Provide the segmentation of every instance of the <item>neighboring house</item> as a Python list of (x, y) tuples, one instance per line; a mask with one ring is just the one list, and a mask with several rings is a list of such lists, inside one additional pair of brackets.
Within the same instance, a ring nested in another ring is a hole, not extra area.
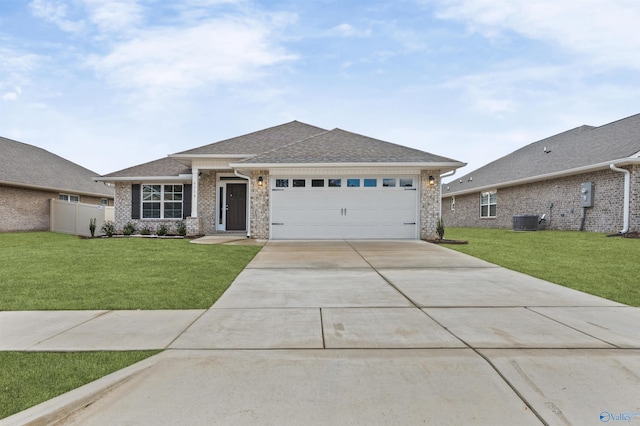
[(186, 221), (188, 235), (212, 234), (222, 232), (246, 232), (247, 237), (266, 239), (364, 239), (417, 238), (434, 236), (439, 213), (440, 191), (440, 175), (465, 165), (458, 161), (337, 129), (331, 131), (294, 121), (289, 123), (189, 150), (97, 178), (102, 181), (114, 183), (116, 187), (115, 208), (116, 228), (121, 229), (127, 222), (155, 231), (161, 224), (174, 231), (181, 220)]
[(103, 183), (95, 182), (93, 178), (96, 173), (38, 147), (0, 137), (0, 232), (25, 231), (41, 231), (50, 229), (50, 199), (101, 205), (113, 205), (114, 190)]
[(513, 216), (536, 215), (543, 220), (540, 225), (548, 229), (567, 230), (581, 230), (612, 233), (640, 230), (640, 114), (598, 127), (582, 126), (533, 143), (444, 185), (442, 192), (443, 218), (446, 226), (459, 227), (508, 228), (513, 227)]

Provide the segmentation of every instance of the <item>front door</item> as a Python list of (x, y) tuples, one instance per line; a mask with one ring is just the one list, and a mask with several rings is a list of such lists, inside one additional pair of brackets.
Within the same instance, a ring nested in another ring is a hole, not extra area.
[(246, 191), (247, 185), (244, 183), (226, 183), (226, 231), (237, 231), (246, 230)]

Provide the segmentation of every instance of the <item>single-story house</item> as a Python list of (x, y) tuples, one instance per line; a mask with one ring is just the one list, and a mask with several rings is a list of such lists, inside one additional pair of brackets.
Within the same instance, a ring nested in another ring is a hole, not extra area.
[(109, 206), (113, 205), (114, 189), (104, 184), (93, 181), (96, 173), (43, 149), (13, 140), (0, 137), (0, 201), (0, 232), (29, 231), (45, 231), (50, 229), (50, 199), (57, 199), (72, 203), (84, 203)]
[(598, 127), (584, 125), (530, 144), (463, 176), (444, 184), (442, 189), (443, 217), (445, 225), (455, 227), (510, 228), (515, 224), (525, 223), (536, 215), (542, 228), (560, 230), (581, 230), (610, 233), (623, 233), (640, 230), (640, 114)]
[(130, 222), (140, 229), (156, 230), (162, 225), (174, 231), (180, 221), (185, 220), (188, 235), (212, 234), (226, 232), (244, 232), (248, 237), (263, 239), (415, 239), (434, 236), (440, 209), (440, 175), (466, 165), (459, 161), (338, 129), (329, 130), (294, 121), (285, 124), (170, 155), (164, 158), (109, 174), (95, 179), (115, 184), (115, 220), (117, 230)]

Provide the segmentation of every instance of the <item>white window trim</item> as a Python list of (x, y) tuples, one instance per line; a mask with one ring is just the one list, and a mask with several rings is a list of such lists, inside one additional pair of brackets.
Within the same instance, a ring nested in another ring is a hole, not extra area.
[[(79, 203), (80, 201), (80, 197), (79, 195), (71, 194), (60, 193), (59, 196), (59, 200), (68, 202)], [(75, 197), (77, 199), (73, 201), (72, 202), (71, 197)]]
[[(497, 190), (493, 190), (491, 191), (485, 191), (480, 194), (480, 219), (489, 218), (497, 218)], [(482, 207), (487, 206), (487, 215), (482, 215)], [(495, 214), (491, 216), (491, 206), (495, 206)], [(491, 195), (495, 194), (495, 202), (491, 204)], [(487, 203), (483, 204), (482, 198), (486, 195), (487, 197)]]
[[(140, 215), (141, 219), (148, 220), (182, 220), (182, 216), (184, 215), (184, 184), (166, 183), (148, 183), (142, 185), (140, 191), (141, 203), (140, 207), (141, 207)], [(165, 218), (165, 203), (174, 203), (178, 201), (164, 199), (165, 189), (165, 185), (169, 185), (174, 186), (178, 185), (182, 187), (182, 200), (180, 201), (181, 205), (181, 217), (177, 218)], [(156, 186), (156, 185), (160, 186), (160, 200), (150, 201), (144, 201), (144, 187), (147, 186)], [(158, 202), (160, 203), (160, 218), (150, 217), (144, 217), (144, 203), (156, 203)]]

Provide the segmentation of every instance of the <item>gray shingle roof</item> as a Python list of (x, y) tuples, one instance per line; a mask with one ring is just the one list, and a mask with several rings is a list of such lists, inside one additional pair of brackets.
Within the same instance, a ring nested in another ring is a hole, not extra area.
[(314, 136), (242, 161), (241, 164), (275, 164), (308, 163), (419, 163), (426, 162), (439, 163), (443, 162), (450, 163), (458, 161), (415, 149), (337, 129)]
[(166, 157), (161, 159), (134, 166), (105, 175), (106, 178), (117, 177), (146, 177), (169, 176), (177, 176), (181, 174), (191, 174), (191, 168), (169, 157)]
[(261, 154), (319, 134), (327, 131), (321, 128), (296, 121), (293, 121), (288, 123), (225, 140), (217, 142), (197, 148), (177, 153), (175, 154), (216, 155)]
[(505, 183), (580, 168), (630, 157), (640, 152), (640, 114), (633, 116), (598, 127), (582, 126), (530, 144), (452, 181), (444, 186), (443, 195), (491, 186), (498, 187)]
[(100, 182), (95, 182), (92, 178), (100, 175), (79, 165), (43, 149), (6, 138), (0, 137), (0, 182), (17, 186), (36, 187), (67, 193), (91, 195), (108, 198), (113, 198), (114, 193), (113, 189)]

